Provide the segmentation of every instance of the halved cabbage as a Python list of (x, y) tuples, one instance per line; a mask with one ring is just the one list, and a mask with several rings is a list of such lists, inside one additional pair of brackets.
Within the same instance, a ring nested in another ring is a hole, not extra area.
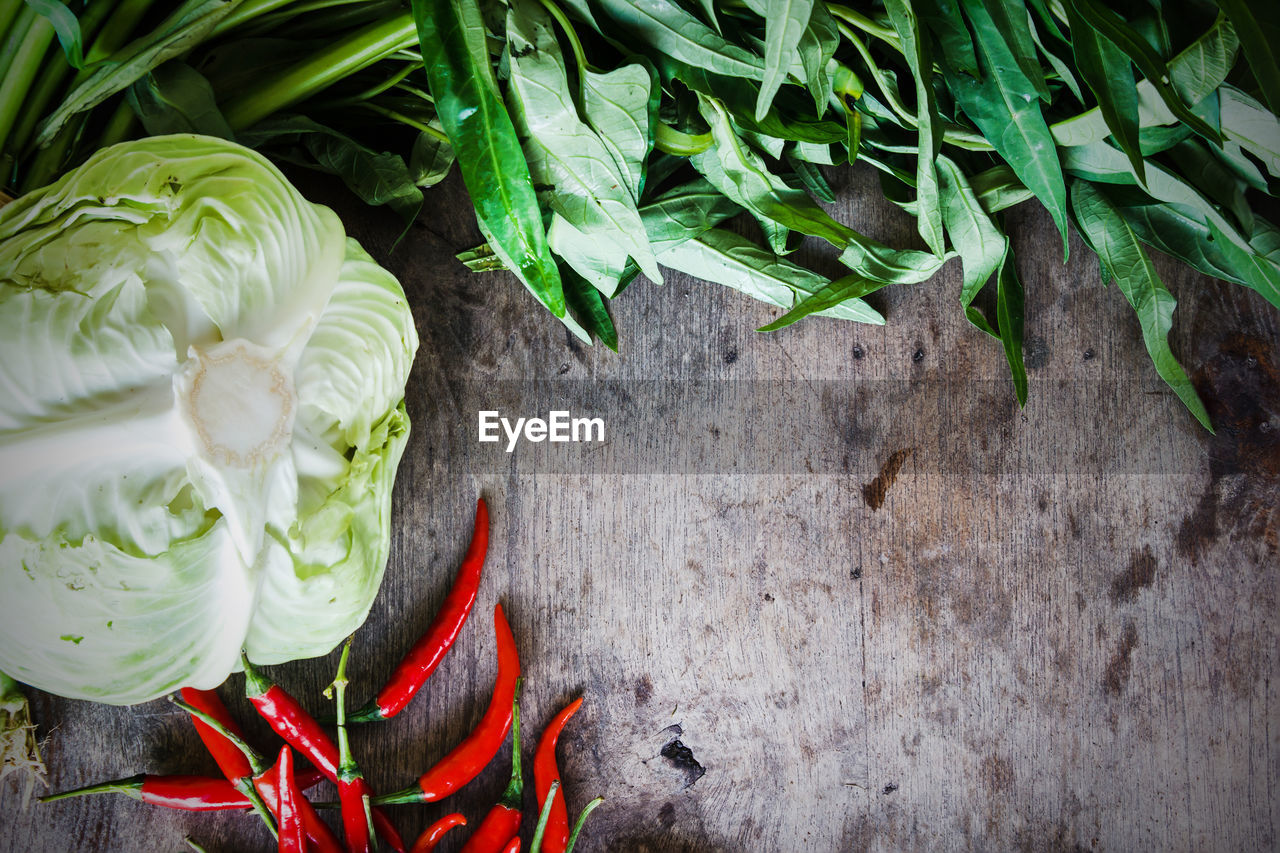
[(418, 342), (403, 289), (345, 233), (335, 213), (305, 200), (265, 158), (225, 140), (178, 134), (105, 148), (63, 179), (0, 209), (0, 671), (57, 695), (123, 704), (148, 700), (181, 686), (214, 687), (236, 668), (242, 646), (254, 661), (268, 664), (326, 653), (364, 621), (379, 586), (388, 556), (391, 491), (409, 428), (403, 405), (404, 388)]

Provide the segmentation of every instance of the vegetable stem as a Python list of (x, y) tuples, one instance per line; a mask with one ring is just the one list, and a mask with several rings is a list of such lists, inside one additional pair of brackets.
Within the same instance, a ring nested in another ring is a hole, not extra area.
[(416, 129), (431, 136), (444, 143), (450, 142), (447, 135), (440, 130), (396, 111), (371, 102), (359, 104), (359, 106)]
[(678, 130), (662, 122), (657, 122), (654, 126), (654, 147), (663, 152), (683, 157), (692, 156), (707, 150), (714, 144), (710, 133), (696, 134), (688, 134)]
[(54, 38), (54, 27), (41, 16), (32, 22), (13, 57), (10, 65), (3, 77), (4, 85), (0, 92), (0, 151), (4, 148), (12, 130), (19, 111), (41, 66), (43, 58)]
[(570, 44), (580, 76), (589, 69), (582, 45), (571, 23), (561, 9), (551, 0), (541, 0), (542, 4), (555, 20), (562, 30)]
[(900, 39), (893, 28), (880, 24), (850, 8), (839, 4), (828, 4), (828, 8), (832, 15), (840, 20), (884, 41), (901, 54), (903, 50)]
[(346, 77), (392, 54), (416, 43), (417, 33), (412, 13), (406, 11), (390, 19), (376, 23), (333, 44), (287, 70), (283, 74), (228, 102), (223, 108), (225, 118), (233, 130), (244, 130), (278, 111), (298, 103)]

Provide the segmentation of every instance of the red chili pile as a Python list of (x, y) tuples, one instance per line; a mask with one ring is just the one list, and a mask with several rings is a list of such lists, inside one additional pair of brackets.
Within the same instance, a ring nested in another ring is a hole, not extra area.
[[(225, 777), (139, 775), (42, 797), (42, 803), (97, 793), (120, 793), (154, 805), (194, 811), (247, 810), (256, 811), (277, 840), (279, 852), (374, 853), (380, 840), (397, 853), (405, 853), (406, 845), (381, 806), (439, 801), (466, 786), (493, 760), (511, 730), (513, 734), (512, 773), (508, 787), (461, 849), (466, 853), (514, 853), (519, 850), (523, 799), (519, 720), (520, 663), (515, 640), (500, 604), (495, 606), (494, 617), (499, 669), (489, 706), (477, 727), (408, 789), (378, 796), (365, 780), (350, 750), (346, 725), (390, 719), (404, 709), (451, 648), (476, 600), (488, 544), (489, 518), (485, 501), (478, 501), (473, 538), (449, 593), (426, 633), (413, 646), (372, 701), (348, 716), (345, 709), (346, 669), (352, 641), (345, 643), (334, 682), (325, 694), (336, 697), (337, 742), (297, 699), (262, 675), (244, 656), (245, 692), (251, 704), (285, 743), (272, 765), (244, 740), (240, 729), (215, 691), (184, 688), (174, 702), (192, 715), (194, 727)], [(556, 742), (567, 721), (583, 703), (580, 697), (556, 715), (543, 733), (534, 756), (535, 790), (539, 813), (529, 850), (545, 853), (569, 853), (586, 818), (603, 800), (592, 799), (570, 829), (555, 756)], [(303, 792), (325, 778), (337, 786), (345, 844), (339, 840)], [(464, 816), (454, 812), (431, 825), (413, 844), (411, 853), (429, 853), (452, 828), (468, 824)], [(299, 765), (295, 752), (312, 766)]]

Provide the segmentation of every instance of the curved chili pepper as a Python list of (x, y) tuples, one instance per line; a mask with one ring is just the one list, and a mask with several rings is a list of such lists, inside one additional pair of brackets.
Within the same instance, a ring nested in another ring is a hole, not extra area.
[(381, 804), (437, 801), (455, 792), (473, 780), (494, 757), (504, 741), (512, 722), (512, 711), (520, 669), (517, 647), (502, 608), (499, 603), (494, 610), (495, 631), (497, 643), (498, 669), (493, 693), (487, 709), (479, 724), (467, 737), (420, 777), (417, 785), (395, 793), (376, 798), (375, 802)]
[(477, 502), (473, 536), (450, 591), (428, 629), (408, 652), (373, 700), (349, 716), (347, 722), (366, 722), (388, 719), (404, 709), (451, 648), (466, 620), (476, 599), (488, 546), (489, 530), (489, 515), (485, 501), (481, 497)]
[(468, 823), (461, 813), (453, 813), (443, 817), (431, 825), (418, 837), (409, 853), (432, 853), (443, 836), (452, 829), (458, 826), (464, 826)]
[(41, 797), (39, 801), (44, 803), (82, 796), (106, 793), (119, 793), (141, 802), (180, 810), (199, 811), (240, 810), (252, 808), (250, 800), (226, 779), (191, 775), (160, 776), (148, 774), (138, 774), (131, 777), (106, 782)]
[[(242, 662), (246, 677), (245, 686), (246, 696), (261, 716), (280, 737), (306, 757), (331, 781), (337, 784), (340, 759), (338, 747), (318, 723), (291, 694), (269, 680), (254, 668), (246, 655), (242, 654)], [(404, 843), (386, 818), (375, 809), (373, 815), (375, 826), (397, 853), (404, 853)], [(364, 779), (351, 783), (359, 788), (361, 797), (366, 794), (373, 800), (373, 792)]]
[(306, 853), (306, 838), (299, 806), (303, 797), (297, 787), (293, 772), (292, 751), (286, 744), (281, 749), (276, 767), (276, 773), (279, 780), (278, 791), (279, 853)]
[(506, 846), (502, 849), (501, 853), (519, 853), (521, 846), (521, 841), (518, 836), (512, 838)]
[(520, 754), (520, 724), (518, 696), (519, 691), (517, 687), (517, 700), (513, 703), (512, 718), (512, 774), (508, 785), (497, 803), (492, 807), (476, 830), (463, 846), (461, 853), (499, 853), (507, 841), (519, 833), (523, 800), (523, 784)]
[[(580, 697), (559, 712), (551, 721), (543, 732), (536, 750), (534, 760), (535, 790), (540, 811), (546, 802), (553, 782), (558, 782), (560, 778), (555, 753), (558, 738), (566, 724), (582, 705), (584, 700)], [(568, 846), (570, 830), (563, 791), (557, 790), (553, 796), (540, 853), (564, 853)]]

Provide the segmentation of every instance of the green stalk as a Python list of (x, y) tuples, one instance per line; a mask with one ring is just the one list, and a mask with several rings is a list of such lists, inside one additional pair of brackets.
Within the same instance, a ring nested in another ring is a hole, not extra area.
[[(75, 70), (61, 50), (49, 52), (36, 84), (23, 102), (20, 116), (11, 135), (9, 147), (15, 152), (21, 153), (26, 146), (39, 121), (45, 116), (47, 109), (55, 95), (66, 90), (65, 83)], [(88, 43), (103, 25), (117, 4), (112, 0), (96, 0), (86, 8), (79, 21), (83, 40)]]
[(566, 848), (565, 853), (572, 853), (578, 837), (587, 817), (599, 806), (604, 802), (604, 797), (596, 797), (587, 804), (577, 818), (571, 832)]
[(241, 25), (249, 22), (261, 16), (297, 1), (295, 0), (246, 0), (220, 20), (213, 30), (211, 36), (215, 38)]
[(26, 8), (23, 0), (0, 0), (0, 41), (7, 37), (10, 26), (15, 20), (22, 8)]
[(560, 787), (560, 780), (555, 780), (551, 784), (546, 795), (546, 799), (539, 815), (530, 846), (530, 851), (540, 851), (551, 809), (555, 796)]
[(222, 109), (232, 130), (244, 130), (276, 112), (300, 102), (344, 78), (384, 58), (417, 42), (417, 32), (412, 13), (406, 12), (370, 26), (336, 43), (301, 62), (260, 86), (229, 101)]
[(828, 8), (833, 16), (885, 42), (891, 46), (899, 53), (903, 53), (901, 41), (894, 28), (882, 25), (846, 6), (835, 4), (828, 4)]
[[(346, 723), (345, 694), (349, 682), (346, 676), (346, 668), (354, 637), (349, 636), (344, 643), (334, 681), (324, 692), (326, 696), (334, 695), (336, 704), (336, 719), (338, 739), (339, 759), (338, 778), (340, 782), (349, 782), (362, 777), (362, 773), (351, 752)], [(366, 794), (363, 799), (369, 839), (376, 849), (377, 837), (373, 822), (370, 799)]]
[(418, 130), (431, 136), (445, 143), (449, 142), (448, 136), (440, 130), (403, 114), (374, 103), (363, 103), (359, 106), (384, 116), (400, 123)]
[(85, 60), (87, 67), (108, 57), (134, 37), (137, 25), (156, 0), (122, 0), (119, 6), (115, 9), (93, 44), (86, 53)]
[(687, 134), (660, 121), (654, 124), (654, 146), (657, 150), (677, 156), (686, 157), (692, 156), (710, 148), (713, 143), (711, 133), (695, 134)]
[(24, 4), (12, 26), (8, 32), (0, 49), (0, 81), (7, 83), (8, 72), (16, 58), (21, 45), (25, 42), (28, 32), (36, 22), (39, 16), (32, 8)]
[(4, 149), (20, 109), (41, 66), (42, 61), (54, 38), (54, 27), (42, 16), (32, 24), (13, 57), (7, 73), (3, 76), (4, 86), (0, 93), (0, 150)]
[(133, 132), (137, 124), (137, 118), (127, 101), (122, 99), (104, 127), (96, 148), (104, 148), (126, 140), (133, 136)]

